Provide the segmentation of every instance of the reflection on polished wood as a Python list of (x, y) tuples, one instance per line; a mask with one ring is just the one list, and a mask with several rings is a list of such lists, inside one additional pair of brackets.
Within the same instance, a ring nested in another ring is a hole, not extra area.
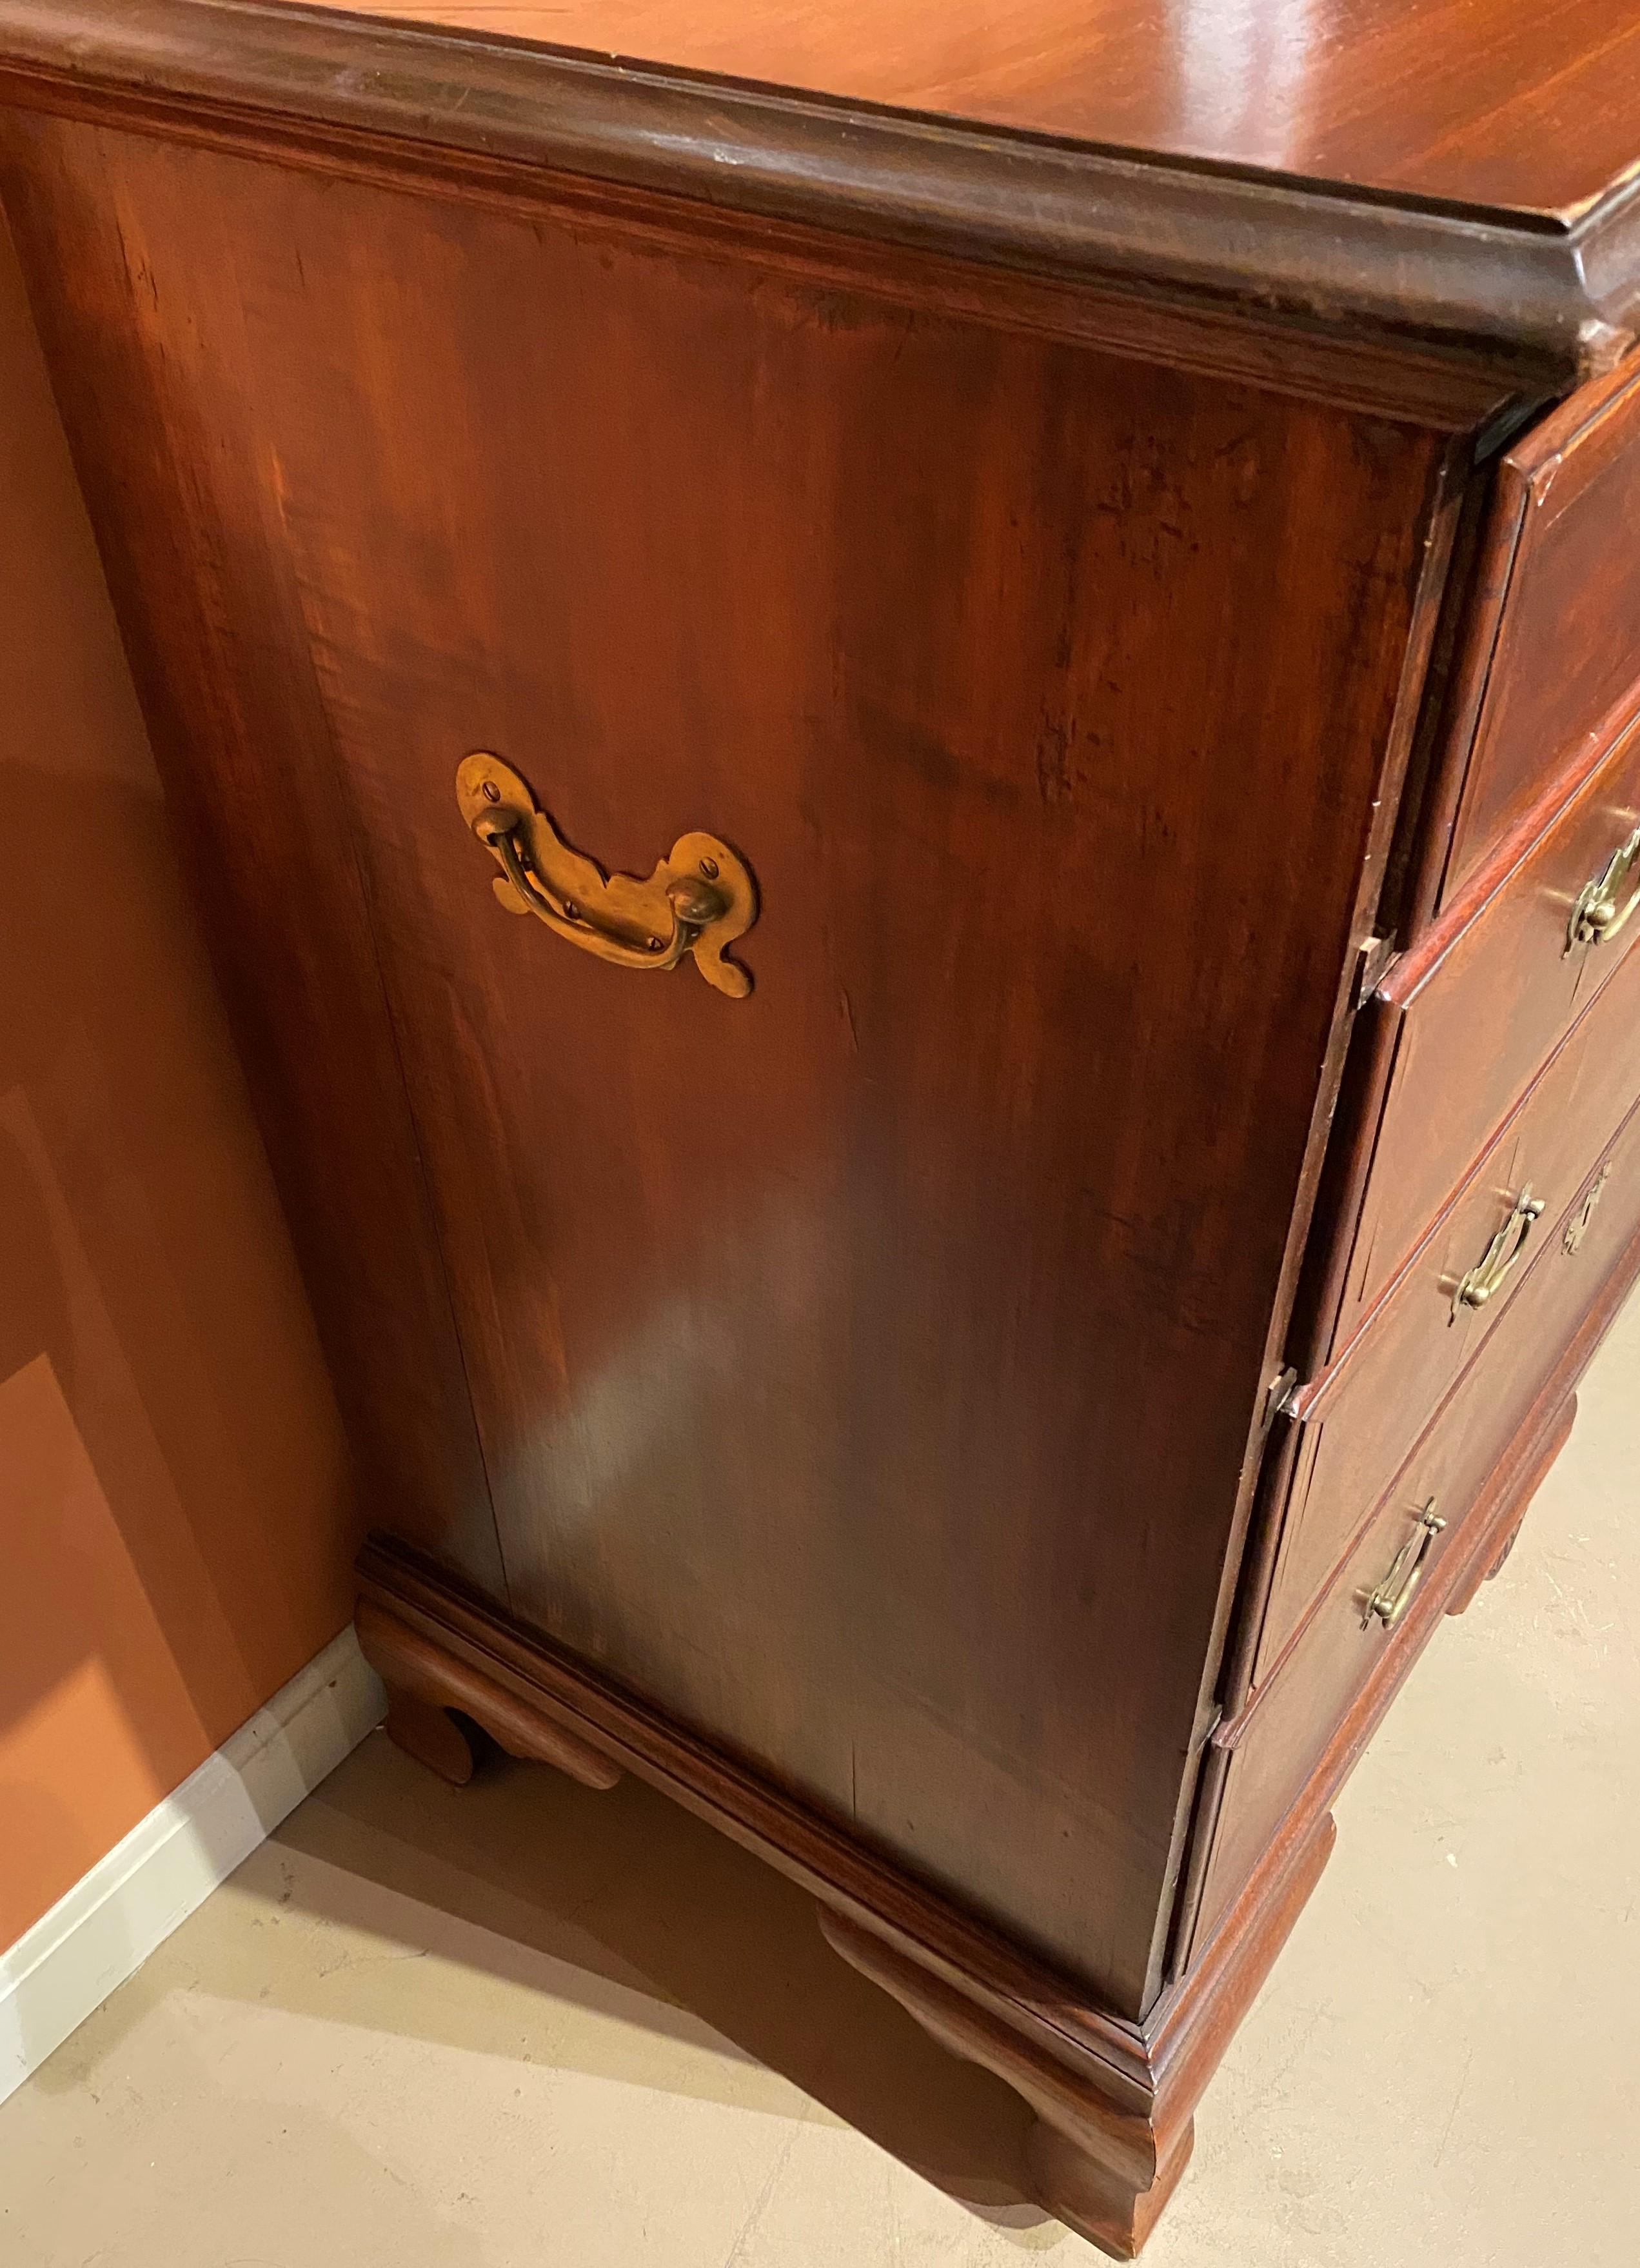
[[(1163, 12), (1053, 1), (956, 19), (923, 0), (879, 11), (524, 9), (364, 16), (223, 0), (0, 0), (0, 83), (18, 99), (97, 114), (136, 107), (199, 134), (320, 136), (324, 165), (342, 163), (351, 136), (375, 136), (374, 158), (448, 170), (456, 155), (489, 181), (522, 164), (534, 195), (588, 181), (689, 198), (718, 215), (738, 211), (1114, 287), (1150, 307), (1151, 327), (1189, 306), (1210, 361), (1249, 321), (1263, 343), (1261, 374), (1293, 373), (1301, 335), (1336, 389), (1344, 373), (1324, 343), (1342, 333), (1364, 347), (1355, 380), (1371, 382), (1386, 359), (1452, 387), (1479, 370), (1540, 401), (1614, 364), (1640, 323), (1640, 201), (1626, 195), (1640, 35), (1611, 0), (1526, 12), (1452, 0), (1350, 0)], [(1288, 334), (1285, 357), (1268, 351), (1272, 329)]]
[[(460, 1780), (488, 1736), (594, 1786), (638, 1775), (799, 1882), (848, 1959), (1031, 2104), (1036, 2192), (1093, 2241), (1130, 2255), (1185, 2166), (1193, 2108), (1327, 1853), (1332, 1798), (1420, 1651), (1500, 1557), (1640, 1255), (1640, 1067), (1624, 1014), (1640, 972), (1631, 844), (1640, 816), (1633, 498), (1640, 493), (1640, 195), (1639, 32), (1615, 6), (1407, 0), (1141, 11), (1119, 6), (541, 9), (504, 19), (583, 50), (235, 0), (0, 0), (0, 182), (373, 1511), (358, 1624), (406, 1748)], [(737, 1005), (695, 982), (633, 982), (691, 953)], [(757, 915), (749, 974), (715, 955)]]
[(433, 25), (461, 26), (559, 46), (1180, 158), (1374, 188), (1412, 196), (1568, 215), (1619, 181), (1634, 161), (1633, 106), (1640, 97), (1640, 14), (1625, 0), (1033, 0), (1003, 7), (989, 0), (375, 0), (367, 11)]

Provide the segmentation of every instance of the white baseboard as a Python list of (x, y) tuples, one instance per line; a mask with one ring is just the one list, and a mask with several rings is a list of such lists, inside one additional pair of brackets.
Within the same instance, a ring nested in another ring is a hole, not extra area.
[(385, 1694), (349, 1626), (136, 1827), (0, 1958), (0, 2102), (6, 2098), (124, 1980), (364, 1738), (385, 1713)]

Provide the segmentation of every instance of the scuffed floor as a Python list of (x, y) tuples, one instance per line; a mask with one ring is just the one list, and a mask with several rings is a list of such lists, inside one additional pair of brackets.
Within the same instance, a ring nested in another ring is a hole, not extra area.
[[(997, 2268), (1041, 2254), (1067, 2268), (1099, 2257), (1020, 2202), (1016, 2160), (1026, 2113), (1000, 2084), (946, 2058), (823, 1946), (804, 1896), (642, 1787), (593, 1796), (544, 1771), (510, 1767), (459, 1793), (416, 1771), (377, 1734), (0, 2111), (0, 2261), (5, 2268)], [(1199, 2114), (1195, 2162), (1145, 2257), (1151, 2268), (1634, 2268), (1640, 2243), (1640, 1307), (1634, 1304), (1585, 1383), (1578, 1424), (1502, 1577), (1436, 1641), (1340, 1804), (1337, 1854)]]

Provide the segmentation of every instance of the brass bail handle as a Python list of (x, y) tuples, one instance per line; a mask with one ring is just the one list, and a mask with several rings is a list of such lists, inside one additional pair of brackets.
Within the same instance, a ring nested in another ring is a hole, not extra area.
[(1386, 1630), (1393, 1630), (1403, 1616), (1422, 1580), (1429, 1552), (1447, 1522), (1435, 1511), (1436, 1499), (1432, 1497), (1417, 1514), (1414, 1532), (1400, 1548), (1386, 1577), (1366, 1598), (1361, 1627), (1365, 1631), (1376, 1617)]
[(1454, 1321), (1464, 1309), (1478, 1309), (1489, 1302), (1522, 1256), (1534, 1223), (1545, 1211), (1545, 1201), (1533, 1197), (1529, 1187), (1524, 1187), (1515, 1199), (1506, 1220), (1495, 1235), (1481, 1262), (1461, 1278), (1453, 1295), (1452, 1313)]
[(1580, 947), (1607, 943), (1622, 932), (1640, 904), (1640, 825), (1614, 850), (1603, 871), (1584, 886), (1572, 909), (1568, 927), (1567, 954)]
[(619, 873), (611, 876), (564, 842), (520, 775), (494, 755), (477, 751), (465, 757), (456, 770), (457, 799), (463, 819), (501, 869), (491, 884), (497, 900), (510, 912), (533, 916), (569, 943), (621, 967), (652, 970), (671, 969), (688, 954), (707, 982), (732, 998), (744, 998), (753, 988), (750, 972), (723, 954), (753, 924), (758, 913), (755, 885), (742, 859), (716, 836), (696, 832), (681, 836), (646, 880)]

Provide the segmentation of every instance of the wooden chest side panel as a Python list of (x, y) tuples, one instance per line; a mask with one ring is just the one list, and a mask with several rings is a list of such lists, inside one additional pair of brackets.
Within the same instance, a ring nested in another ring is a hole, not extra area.
[[(723, 259), (653, 251), (632, 232), (441, 201), (85, 127), (27, 126), (24, 217), (37, 278), (60, 275), (59, 361), (97, 349), (98, 381), (73, 403), (84, 460), (145, 597), (162, 686), (195, 703), (175, 760), (230, 837), (322, 799), (327, 819), (216, 873), (257, 966), (370, 905), (519, 1614), (1000, 1918), (1135, 2014), (1153, 1987), (1186, 1782), (1280, 1281), (1342, 992), (1435, 485), (1433, 437)], [(515, 762), (577, 849), (641, 873), (688, 828), (722, 834), (758, 875), (750, 1001), (606, 966), (499, 910), (452, 794), (457, 759), (480, 747)], [(406, 1199), (384, 1186), (368, 1219), (330, 1221), (331, 1271), (345, 1278)], [(291, 1020), (253, 1030), (275, 1087), (306, 1075)], [(374, 1142), (380, 1066), (351, 1087), (359, 1141)], [(330, 1138), (319, 1113), (299, 1136), (298, 1185)], [(167, 554), (180, 492), (194, 559)], [(249, 704), (239, 740), (216, 716), (224, 701)], [(357, 873), (330, 832), (342, 801)]]
[[(505, 1584), (483, 1463), (322, 700), (305, 642), (301, 599), (279, 526), (276, 478), (266, 450), (226, 447), (153, 298), (155, 279), (123, 232), (115, 180), (77, 161), (58, 171), (48, 129), (25, 166), (5, 166), (4, 196), (158, 761), (204, 912), (209, 937), (370, 1505), (445, 1565), (492, 1590)], [(33, 137), (8, 119), (9, 161)], [(191, 353), (222, 356), (224, 342), (193, 339)]]

